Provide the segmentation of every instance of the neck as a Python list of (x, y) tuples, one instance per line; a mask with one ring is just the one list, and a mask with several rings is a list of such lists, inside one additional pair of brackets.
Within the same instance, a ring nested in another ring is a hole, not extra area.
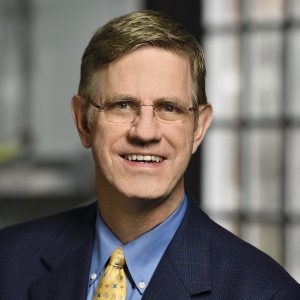
[(111, 195), (103, 194), (98, 191), (99, 206), (102, 218), (108, 226), (123, 244), (126, 244), (134, 240), (143, 234), (149, 231), (167, 219), (176, 209), (180, 204), (183, 197), (183, 189), (180, 194), (162, 199), (129, 199), (125, 197)]

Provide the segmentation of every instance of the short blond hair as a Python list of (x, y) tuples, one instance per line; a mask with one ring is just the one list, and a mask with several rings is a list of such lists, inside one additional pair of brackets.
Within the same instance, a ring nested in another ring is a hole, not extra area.
[(100, 84), (98, 75), (101, 68), (131, 51), (143, 46), (150, 46), (162, 48), (180, 52), (188, 56), (191, 68), (192, 87), (192, 100), (194, 104), (207, 104), (207, 99), (205, 89), (205, 79), (206, 73), (204, 56), (200, 45), (196, 39), (183, 28), (183, 26), (164, 14), (158, 12), (146, 10), (132, 13), (115, 18), (97, 30), (91, 39), (83, 55), (81, 65), (81, 74), (78, 94), (85, 99), (97, 97), (101, 83)]

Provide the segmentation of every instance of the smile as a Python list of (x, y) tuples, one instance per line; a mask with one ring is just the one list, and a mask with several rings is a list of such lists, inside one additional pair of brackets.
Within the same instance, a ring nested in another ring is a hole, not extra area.
[(164, 158), (159, 156), (153, 155), (146, 155), (133, 154), (129, 155), (124, 155), (124, 157), (126, 160), (133, 161), (148, 163), (158, 163), (164, 160)]

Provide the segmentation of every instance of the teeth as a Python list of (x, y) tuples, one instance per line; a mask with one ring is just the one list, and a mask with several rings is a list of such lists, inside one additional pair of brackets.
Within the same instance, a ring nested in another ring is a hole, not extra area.
[(125, 155), (125, 159), (130, 160), (128, 161), (133, 161), (150, 162), (155, 162), (157, 163), (162, 161), (163, 159), (162, 157), (153, 155), (138, 155), (132, 154), (134, 155)]

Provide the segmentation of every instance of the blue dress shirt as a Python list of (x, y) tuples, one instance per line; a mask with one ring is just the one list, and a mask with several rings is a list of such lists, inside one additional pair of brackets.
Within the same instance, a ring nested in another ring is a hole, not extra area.
[(92, 300), (94, 292), (111, 255), (116, 248), (121, 246), (123, 248), (126, 264), (125, 270), (127, 283), (126, 288), (126, 300), (140, 300), (151, 279), (157, 266), (180, 224), (184, 216), (187, 206), (187, 199), (185, 195), (182, 202), (179, 206), (165, 221), (136, 239), (125, 245), (122, 244), (106, 225), (103, 221), (99, 212), (96, 221), (96, 234), (92, 254), (87, 300)]

